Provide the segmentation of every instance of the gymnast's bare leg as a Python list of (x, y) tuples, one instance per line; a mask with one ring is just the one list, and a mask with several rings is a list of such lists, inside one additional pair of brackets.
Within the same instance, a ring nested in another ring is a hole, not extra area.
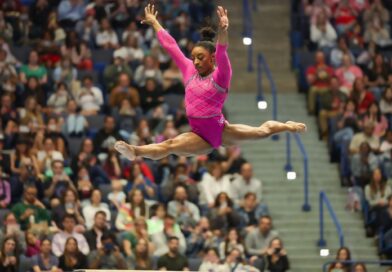
[(188, 132), (181, 134), (174, 138), (170, 139), (158, 144), (152, 144), (140, 146), (136, 146), (130, 145), (122, 141), (118, 141), (115, 145), (115, 149), (123, 155), (130, 160), (134, 160), (136, 156), (147, 158), (154, 160), (159, 160), (171, 154), (182, 156), (190, 156), (206, 154), (210, 153), (213, 150), (209, 143), (208, 143), (195, 133), (191, 132)]

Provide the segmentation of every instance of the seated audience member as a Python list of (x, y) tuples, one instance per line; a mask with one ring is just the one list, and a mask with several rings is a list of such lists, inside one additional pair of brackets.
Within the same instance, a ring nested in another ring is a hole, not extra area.
[(256, 194), (252, 192), (248, 192), (244, 197), (243, 203), (242, 207), (238, 209), (238, 212), (241, 218), (241, 223), (245, 228), (246, 232), (249, 232), (253, 230), (258, 224), (258, 219), (269, 214), (267, 206), (258, 202), (257, 199)]
[(40, 253), (32, 257), (32, 264), (33, 272), (50, 271), (54, 272), (58, 272), (62, 271), (58, 268), (58, 258), (55, 256), (51, 254), (51, 246), (52, 244), (50, 239), (47, 238), (43, 239), (40, 246)]
[(270, 243), (269, 247), (267, 251), (267, 270), (273, 272), (284, 272), (290, 269), (289, 261), (288, 259), (286, 250), (284, 249), (282, 241), (278, 238), (274, 238)]
[(224, 240), (219, 245), (219, 256), (221, 260), (225, 260), (227, 256), (231, 250), (236, 248), (237, 249), (241, 252), (241, 257), (244, 258), (245, 256), (245, 249), (243, 243), (242, 245), (241, 237), (237, 229), (230, 229), (227, 234)]
[(131, 264), (129, 268), (137, 270), (152, 270), (153, 268), (153, 261), (150, 254), (150, 248), (148, 239), (143, 238), (139, 238), (137, 242), (135, 247), (133, 251), (133, 255), (131, 255), (130, 260)]
[(167, 253), (160, 256), (157, 262), (157, 265), (158, 269), (162, 270), (177, 271), (187, 271), (189, 270), (188, 265), (188, 260), (185, 256), (181, 254), (179, 249), (180, 247), (180, 239), (174, 236), (170, 236), (167, 240), (168, 251)]
[(336, 119), (336, 127), (337, 131), (335, 133), (333, 137), (334, 144), (337, 144), (350, 142), (354, 134), (359, 131), (360, 123), (358, 114), (356, 112), (356, 106), (354, 100), (348, 100), (345, 104), (343, 110), (342, 108)]
[(89, 246), (90, 251), (96, 250), (101, 247), (101, 241), (100, 237), (101, 237), (105, 234), (111, 233), (107, 226), (107, 222), (108, 222), (106, 213), (103, 211), (97, 211), (94, 216), (94, 223), (91, 229), (90, 229), (84, 233), (84, 235), (86, 239)]
[(339, 81), (340, 85), (340, 90), (346, 94), (346, 96), (350, 94), (353, 87), (353, 84), (356, 78), (362, 78), (363, 76), (362, 70), (357, 66), (352, 64), (351, 58), (349, 54), (344, 54), (342, 60), (342, 66), (336, 70), (335, 74)]
[(201, 217), (199, 221), (194, 228), (189, 229), (188, 232), (190, 232), (187, 237), (187, 248), (186, 255), (189, 257), (198, 257), (207, 249), (213, 247), (218, 248), (221, 241), (221, 237), (222, 235), (220, 229), (212, 230), (210, 226), (209, 220), (205, 217)]
[(78, 111), (77, 105), (75, 100), (69, 100), (67, 104), (67, 110), (65, 116), (64, 123), (62, 127), (62, 131), (65, 136), (72, 137), (83, 137), (88, 126), (88, 123), (85, 117), (81, 114)]
[(103, 49), (115, 49), (119, 47), (119, 43), (118, 38), (116, 32), (112, 27), (110, 22), (108, 18), (103, 18), (100, 22), (100, 29), (96, 36), (96, 41), (97, 46)]
[(17, 246), (17, 241), (12, 237), (6, 237), (2, 243), (1, 245), (0, 258), (0, 271), (5, 272), (14, 272), (18, 271), (20, 263), (20, 257), (19, 259), (20, 254), (19, 250)]
[(65, 246), (66, 241), (69, 237), (73, 237), (78, 240), (78, 245), (79, 249), (83, 254), (87, 255), (90, 251), (89, 246), (85, 238), (82, 234), (75, 232), (76, 220), (73, 214), (66, 214), (63, 219), (62, 223), (63, 229), (59, 232), (54, 235), (52, 242), (52, 250), (55, 255), (59, 257), (63, 254)]
[(99, 211), (101, 211), (105, 212), (107, 221), (110, 221), (111, 217), (111, 213), (107, 204), (102, 202), (102, 195), (100, 190), (96, 189), (94, 189), (91, 194), (90, 203), (86, 204), (82, 210), (82, 213), (85, 219), (86, 228), (89, 229), (93, 226), (94, 218), (95, 214)]
[(100, 110), (104, 103), (103, 95), (102, 90), (95, 86), (94, 85), (93, 78), (90, 76), (85, 76), (83, 79), (83, 86), (78, 94), (75, 98), (77, 102), (77, 104), (81, 109), (81, 114), (85, 116), (95, 115), (99, 113)]
[(224, 192), (230, 196), (231, 196), (233, 190), (231, 184), (230, 177), (224, 173), (222, 166), (219, 162), (214, 162), (209, 165), (209, 170), (203, 176), (201, 180), (198, 185), (200, 193), (199, 204), (203, 206), (213, 207), (215, 203), (215, 200), (218, 194)]
[(89, 263), (89, 269), (127, 269), (126, 261), (120, 250), (119, 246), (117, 244), (115, 236), (111, 234), (103, 234), (101, 237), (101, 247), (98, 248), (90, 253), (88, 257)]
[(336, 259), (335, 257), (336, 262), (331, 264), (328, 269), (329, 272), (333, 272), (335, 268), (336, 269), (340, 269), (342, 271), (346, 272), (350, 272), (351, 270), (351, 264), (344, 264), (340, 262), (345, 261), (351, 261), (351, 253), (349, 249), (345, 247), (341, 247), (337, 252)]
[(138, 108), (140, 105), (140, 97), (139, 93), (137, 89), (131, 85), (131, 80), (128, 74), (124, 73), (122, 73), (118, 76), (118, 80), (117, 85), (115, 85), (111, 90), (109, 98), (109, 105), (112, 107), (118, 108), (121, 106), (121, 102), (124, 98), (128, 100), (133, 108)]
[(319, 49), (323, 50), (327, 50), (332, 48), (336, 44), (337, 34), (335, 30), (329, 21), (327, 16), (324, 12), (320, 12), (317, 16), (316, 22), (315, 24), (311, 24), (310, 33), (310, 37), (312, 42), (316, 43)]
[(113, 64), (107, 65), (104, 71), (103, 77), (106, 84), (108, 90), (111, 90), (117, 83), (119, 79), (119, 76), (124, 73), (128, 75), (128, 78), (130, 78), (132, 74), (131, 68), (129, 66), (126, 62), (126, 51), (121, 49), (119, 50), (114, 51), (113, 58)]
[(328, 134), (328, 122), (329, 118), (337, 117), (347, 100), (347, 96), (340, 90), (340, 85), (339, 81), (337, 77), (331, 77), (330, 84), (328, 89), (329, 91), (320, 96), (320, 106), (318, 120), (321, 136), (324, 139), (326, 139)]
[(308, 95), (308, 112), (314, 115), (315, 111), (316, 101), (317, 96), (326, 92), (327, 92), (330, 79), (333, 75), (333, 68), (327, 65), (325, 61), (325, 56), (322, 51), (318, 51), (315, 56), (315, 65), (308, 68), (306, 72), (307, 81), (310, 87)]
[(382, 96), (380, 102), (380, 108), (381, 112), (388, 120), (389, 129), (391, 129), (392, 127), (392, 89), (391, 87), (387, 87), (382, 94)]
[(25, 256), (27, 257), (31, 257), (36, 255), (40, 253), (42, 241), (39, 240), (37, 236), (34, 232), (28, 230), (28, 231), (25, 232), (25, 237), (26, 247)]
[(22, 252), (26, 251), (27, 246), (26, 245), (25, 232), (21, 230), (21, 228), (15, 216), (12, 212), (7, 212), (2, 219), (3, 225), (0, 229), (0, 244), (3, 244), (2, 243), (6, 237), (13, 237), (17, 243), (17, 245), (18, 249)]
[(351, 140), (349, 148), (349, 150), (351, 154), (355, 154), (359, 152), (360, 145), (364, 142), (367, 142), (371, 148), (371, 150), (376, 152), (379, 150), (380, 144), (380, 139), (373, 134), (374, 128), (374, 123), (371, 121), (369, 121), (364, 124), (363, 132), (356, 133)]
[(240, 171), (240, 175), (232, 181), (231, 187), (232, 189), (232, 198), (236, 205), (242, 206), (245, 195), (251, 192), (255, 193), (258, 201), (261, 201), (262, 197), (262, 182), (258, 178), (254, 177), (253, 172), (253, 166), (249, 163), (245, 163), (241, 165)]
[(64, 271), (73, 271), (77, 269), (84, 269), (88, 267), (87, 258), (79, 249), (77, 239), (73, 237), (69, 237), (66, 241), (65, 245), (64, 252), (59, 258), (59, 263), (58, 267)]
[(194, 224), (200, 220), (200, 213), (198, 207), (194, 204), (188, 200), (187, 191), (185, 187), (181, 185), (178, 185), (175, 190), (174, 199), (168, 203), (168, 214), (174, 217), (177, 223), (181, 226), (185, 228), (189, 226), (193, 226)]
[(368, 143), (364, 141), (360, 146), (359, 153), (355, 154), (350, 158), (351, 170), (352, 177), (354, 178), (354, 184), (364, 188), (366, 184), (368, 184), (371, 178), (373, 171), (379, 166), (379, 162), (376, 155), (372, 151)]
[(10, 184), (3, 174), (3, 167), (4, 166), (0, 165), (0, 209), (6, 209), (11, 202), (11, 189)]
[(147, 78), (154, 78), (157, 83), (157, 84), (161, 85), (163, 80), (162, 77), (162, 73), (158, 66), (159, 63), (155, 57), (151, 55), (147, 55), (144, 59), (142, 64), (138, 66), (135, 72), (134, 80), (138, 87), (145, 87)]
[(236, 248), (235, 248), (230, 251), (221, 267), (222, 270), (225, 271), (239, 272), (244, 271), (255, 272), (264, 271), (252, 266), (247, 264), (243, 258), (241, 256), (241, 251)]
[[(367, 269), (365, 264), (361, 263), (357, 263), (353, 265), (353, 272), (367, 272)], [(387, 270), (387, 272), (390, 272), (390, 270)]]
[(373, 102), (369, 107), (368, 111), (365, 115), (362, 121), (366, 123), (366, 122), (370, 121), (374, 123), (374, 128), (373, 135), (376, 137), (380, 138), (384, 137), (386, 132), (388, 129), (388, 121), (385, 116), (382, 115), (380, 109), (379, 105), (377, 102)]
[(200, 272), (207, 271), (216, 272), (220, 271), (221, 267), (220, 260), (218, 254), (218, 250), (215, 248), (207, 248), (204, 255), (203, 260), (199, 268), (199, 270)]
[(272, 229), (272, 218), (268, 216), (264, 216), (259, 219), (258, 227), (254, 229), (246, 235), (245, 240), (245, 246), (247, 253), (251, 257), (250, 262), (262, 271), (265, 266), (264, 256), (266, 256), (269, 246), (271, 241), (278, 236), (278, 233)]
[(120, 239), (122, 240), (122, 244), (121, 245), (127, 259), (128, 260), (133, 258), (134, 254), (133, 250), (134, 250), (136, 246), (138, 241), (142, 239), (148, 241), (148, 251), (150, 255), (151, 255), (154, 249), (154, 247), (153, 243), (149, 240), (149, 236), (147, 224), (145, 220), (141, 217), (134, 219), (133, 230), (124, 232), (120, 234)]
[(209, 209), (208, 213), (208, 217), (210, 221), (211, 225), (213, 229), (219, 228), (225, 230), (232, 228), (239, 228), (241, 223), (241, 219), (234, 207), (234, 203), (225, 192), (220, 192), (216, 197), (215, 201), (214, 206)]
[(18, 203), (13, 206), (12, 211), (15, 215), (20, 225), (22, 230), (26, 230), (30, 226), (36, 223), (40, 223), (49, 224), (50, 218), (45, 206), (37, 198), (37, 189), (32, 185), (27, 185), (24, 189), (23, 197), (22, 201)]
[(103, 128), (99, 130), (95, 136), (94, 141), (94, 149), (95, 147), (94, 153), (97, 155), (101, 153), (108, 153), (109, 148), (113, 146), (116, 141), (122, 139), (118, 132), (116, 128), (116, 124), (115, 119), (111, 116), (105, 116)]
[(163, 230), (154, 234), (150, 238), (154, 246), (155, 250), (153, 254), (155, 256), (161, 256), (165, 254), (169, 251), (168, 242), (168, 238), (173, 236), (177, 237), (179, 244), (178, 249), (181, 254), (185, 253), (186, 249), (186, 243), (185, 238), (183, 234), (180, 229), (175, 228), (175, 221), (173, 217), (167, 214), (164, 219)]
[(350, 99), (351, 99), (355, 102), (356, 108), (358, 114), (361, 115), (366, 113), (369, 107), (375, 100), (373, 93), (367, 90), (366, 86), (362, 77), (356, 77), (354, 81), (352, 91), (350, 95)]
[(82, 215), (81, 206), (78, 196), (75, 190), (70, 188), (68, 188), (63, 194), (60, 200), (60, 204), (54, 209), (52, 214), (52, 218), (57, 226), (61, 228), (62, 226), (62, 220), (65, 214), (73, 214), (77, 220), (77, 224), (82, 226), (86, 223)]

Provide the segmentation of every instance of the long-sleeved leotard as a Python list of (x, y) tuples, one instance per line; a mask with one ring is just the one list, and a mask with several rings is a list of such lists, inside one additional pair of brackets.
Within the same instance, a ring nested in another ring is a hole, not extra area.
[(231, 66), (227, 52), (227, 45), (217, 44), (215, 53), (216, 67), (214, 71), (209, 76), (201, 77), (194, 66), (192, 60), (186, 58), (174, 39), (167, 31), (161, 29), (157, 34), (159, 42), (166, 50), (176, 63), (183, 75), (183, 79), (185, 88), (185, 107), (189, 122), (193, 132), (197, 134), (205, 140), (214, 148), (220, 147), (222, 140), (222, 136), (225, 120), (222, 114), (222, 109), (227, 96), (232, 74)]

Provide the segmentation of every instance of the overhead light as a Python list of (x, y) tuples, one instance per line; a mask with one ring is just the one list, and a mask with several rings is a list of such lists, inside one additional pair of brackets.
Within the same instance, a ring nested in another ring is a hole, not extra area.
[(267, 109), (268, 105), (266, 101), (262, 100), (264, 101), (258, 101), (258, 104), (257, 105), (259, 110), (263, 110)]
[(320, 249), (320, 256), (323, 257), (327, 257), (331, 254), (330, 253), (329, 249)]
[(287, 174), (287, 180), (295, 180), (296, 178), (296, 172), (294, 171), (288, 171)]
[(246, 45), (251, 45), (252, 43), (252, 39), (249, 37), (244, 37), (243, 40), (243, 44)]

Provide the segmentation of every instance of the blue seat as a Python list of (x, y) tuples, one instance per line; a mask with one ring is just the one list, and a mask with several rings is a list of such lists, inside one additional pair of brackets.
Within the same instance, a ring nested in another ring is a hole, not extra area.
[(10, 50), (12, 54), (13, 54), (15, 58), (23, 63), (27, 63), (30, 52), (33, 49), (29, 46), (10, 46)]

